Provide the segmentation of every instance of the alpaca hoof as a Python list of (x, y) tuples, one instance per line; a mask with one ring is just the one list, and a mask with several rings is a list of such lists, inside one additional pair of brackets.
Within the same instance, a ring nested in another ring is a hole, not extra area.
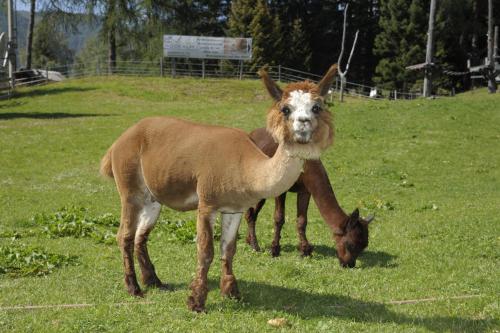
[(224, 297), (226, 297), (239, 300), (240, 298), (240, 294), (235, 277), (233, 276), (235, 275), (227, 275), (222, 278), (220, 283), (221, 295)]
[(259, 252), (261, 251), (260, 247), (255, 239), (248, 238), (247, 237), (246, 242), (254, 251)]
[(195, 300), (195, 297), (191, 296), (189, 296), (187, 302), (188, 309), (194, 312), (200, 313), (205, 312), (206, 312), (204, 305), (198, 301)]
[(166, 283), (162, 283), (161, 280), (157, 279), (153, 279), (144, 283), (147, 288), (153, 288), (158, 289), (162, 291), (171, 291), (174, 289), (170, 285)]
[(162, 283), (160, 282), (159, 284), (155, 283), (156, 284), (149, 284), (148, 283), (147, 288), (159, 289), (157, 290), (164, 291), (172, 291), (174, 290), (172, 286), (166, 283)]
[(138, 288), (136, 289), (130, 290), (129, 288), (128, 292), (131, 296), (139, 298), (143, 298), (145, 296), (143, 292), (139, 289)]
[(280, 256), (280, 251), (281, 249), (279, 245), (275, 246), (272, 246), (271, 249), (271, 253), (272, 257), (276, 257)]
[(175, 289), (172, 286), (166, 283), (161, 283), (161, 285), (159, 286), (157, 286), (155, 287), (162, 291), (172, 291)]
[(301, 254), (301, 256), (305, 257), (307, 256), (311, 256), (312, 253), (314, 248), (312, 245), (308, 244), (304, 245), (299, 245), (299, 250)]

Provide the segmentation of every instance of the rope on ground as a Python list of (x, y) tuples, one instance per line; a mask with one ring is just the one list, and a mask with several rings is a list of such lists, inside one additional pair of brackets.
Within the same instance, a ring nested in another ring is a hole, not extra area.
[[(68, 309), (83, 308), (94, 307), (107, 304), (102, 304), (83, 303), (81, 304), (70, 304), (26, 305), (8, 306), (0, 307), (0, 311), (15, 310), (27, 310), (50, 309)], [(390, 305), (395, 305), (414, 304), (427, 302), (431, 302), (453, 300), (469, 299), (474, 298), (478, 298), (484, 296), (480, 294), (473, 295), (462, 295), (446, 297), (433, 297), (420, 299), (402, 300), (393, 300), (379, 303), (379, 304)], [(141, 305), (147, 305), (154, 304), (157, 302), (149, 301), (141, 301), (137, 302), (125, 302), (108, 304), (110, 306), (116, 306)], [(331, 307), (347, 307), (344, 305), (339, 304), (330, 306)], [(365, 305), (370, 306), (370, 303)]]
[[(80, 303), (82, 304), (58, 304), (36, 305), (24, 305), (10, 306), (0, 307), (0, 311), (11, 310), (27, 310), (48, 309), (53, 309), (76, 308), (80, 308), (95, 307), (99, 305), (106, 305), (104, 304)], [(116, 306), (141, 305), (146, 305), (153, 304), (156, 302), (148, 301), (142, 301), (138, 302), (125, 302), (108, 304), (111, 306)]]

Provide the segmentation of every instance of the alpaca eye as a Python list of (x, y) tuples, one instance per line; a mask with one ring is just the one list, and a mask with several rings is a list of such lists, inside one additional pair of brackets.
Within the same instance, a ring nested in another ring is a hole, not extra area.
[(316, 106), (315, 104), (312, 108), (312, 112), (316, 114), (317, 114), (321, 111), (321, 107), (320, 106), (316, 104)]
[(290, 108), (287, 106), (283, 106), (285, 107), (281, 108), (281, 112), (286, 116), (288, 116), (291, 112)]

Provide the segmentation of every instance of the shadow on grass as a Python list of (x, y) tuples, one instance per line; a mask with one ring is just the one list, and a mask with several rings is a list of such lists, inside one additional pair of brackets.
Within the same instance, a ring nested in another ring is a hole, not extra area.
[(381, 251), (366, 251), (361, 254), (359, 258), (361, 262), (360, 268), (370, 267), (394, 268), (398, 266), (394, 261), (397, 257), (397, 256)]
[[(305, 319), (310, 318), (338, 318), (350, 321), (372, 323), (382, 323), (424, 327), (429, 330), (437, 332), (452, 331), (483, 332), (498, 325), (499, 321), (494, 319), (480, 320), (471, 319), (454, 316), (411, 316), (394, 311), (390, 309), (396, 305), (387, 305), (375, 302), (356, 299), (341, 295), (329, 294), (319, 294), (257, 282), (238, 280), (239, 288), (242, 293), (245, 304), (244, 308), (285, 312)], [(397, 305), (400, 306), (412, 306), (410, 305)], [(212, 282), (210, 286), (216, 284)], [(209, 312), (214, 310), (209, 308)]]
[(79, 92), (83, 92), (95, 90), (95, 88), (69, 87), (45, 87), (42, 89), (33, 89), (27, 90), (17, 91), (12, 95), (10, 99), (15, 99), (25, 97), (32, 97), (48, 95), (52, 95), (64, 93)]
[[(163, 283), (167, 283), (168, 289), (166, 290), (161, 290), (155, 287), (142, 287), (146, 294), (151, 291), (155, 291), (168, 292), (183, 290), (188, 290), (190, 286), (186, 283), (178, 283), (167, 281)], [(216, 286), (213, 286), (210, 288), (215, 289)]]
[(61, 119), (70, 118), (93, 117), (97, 117), (112, 116), (112, 114), (95, 114), (91, 113), (87, 114), (79, 113), (66, 113), (62, 112), (58, 113), (26, 112), (18, 113), (20, 112), (7, 112), (3, 113), (0, 113), (0, 120), (6, 120), (22, 118), (35, 119)]
[(22, 106), (21, 105), (25, 104), (25, 102), (17, 101), (10, 101), (3, 104), (0, 104), (0, 109), (12, 107)]
[[(374, 251), (366, 250), (359, 256), (358, 260), (361, 264), (357, 264), (357, 267), (363, 268), (372, 267), (393, 268), (398, 266), (394, 261), (397, 257), (397, 256), (381, 251)], [(320, 256), (333, 258), (336, 260), (337, 256), (336, 251), (334, 245), (330, 246), (322, 245), (314, 245), (313, 243), (314, 248), (312, 254), (313, 257), (316, 254)], [(297, 251), (298, 254), (297, 246), (290, 244), (286, 244), (281, 247), (281, 252), (292, 252)]]

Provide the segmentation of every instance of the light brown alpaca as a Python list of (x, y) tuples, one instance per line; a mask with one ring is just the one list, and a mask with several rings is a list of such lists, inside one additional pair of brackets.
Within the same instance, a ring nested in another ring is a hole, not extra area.
[(192, 294), (188, 299), (188, 307), (195, 311), (203, 311), (207, 295), (207, 274), (213, 258), (213, 226), (217, 212), (221, 213), (222, 232), (221, 239), (222, 273), (220, 283), (221, 293), (226, 296), (239, 298), (239, 293), (232, 269), (232, 262), (236, 249), (236, 236), (242, 213), (263, 198), (274, 197), (288, 190), (301, 174), (304, 159), (317, 159), (322, 151), (333, 142), (333, 130), (330, 114), (323, 102), (336, 72), (334, 64), (318, 85), (308, 82), (291, 84), (282, 91), (269, 77), (265, 71), (260, 73), (264, 83), (274, 102), (267, 116), (267, 129), (278, 143), (275, 155), (271, 158), (262, 153), (245, 132), (237, 129), (198, 124), (183, 120), (165, 117), (146, 118), (124, 132), (110, 148), (101, 161), (101, 174), (114, 178), (121, 198), (121, 222), (117, 237), (123, 258), (126, 286), (130, 295), (143, 296), (135, 276), (133, 253), (135, 248), (144, 285), (167, 288), (157, 276), (148, 254), (146, 243), (149, 234), (156, 222), (162, 205), (181, 211), (198, 209), (197, 226), (197, 244), (198, 260), (196, 276), (191, 285)]

